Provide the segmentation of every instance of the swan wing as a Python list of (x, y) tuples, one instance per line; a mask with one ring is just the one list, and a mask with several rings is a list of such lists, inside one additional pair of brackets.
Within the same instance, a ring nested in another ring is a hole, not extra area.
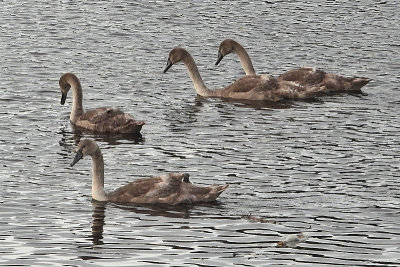
[(144, 179), (139, 179), (126, 185), (119, 188), (114, 191), (109, 193), (108, 196), (111, 201), (118, 202), (145, 203), (159, 203), (176, 204), (176, 199), (180, 191), (180, 187), (183, 182), (184, 174), (180, 174), (170, 173), (162, 176)]
[(248, 75), (243, 77), (242, 77), (235, 81), (235, 82), (224, 89), (225, 92), (234, 93), (238, 93), (249, 92), (256, 89), (257, 90), (271, 90), (276, 88), (277, 84), (277, 80), (271, 76), (269, 75)]
[(97, 132), (108, 133), (139, 133), (142, 127), (146, 123), (143, 121), (136, 121), (133, 117), (129, 115), (124, 113), (116, 108), (103, 107), (91, 110), (80, 116), (75, 125), (90, 130)]
[(202, 187), (194, 185), (189, 181), (189, 175), (185, 173), (170, 173), (166, 175), (145, 179), (140, 179), (130, 183), (108, 194), (109, 199), (114, 202), (147, 203), (149, 204), (160, 203), (175, 205), (184, 203), (189, 204), (200, 202), (207, 202), (214, 201), (228, 186), (228, 184), (222, 185), (215, 185), (207, 187)]
[(325, 86), (313, 85), (309, 85), (307, 84), (303, 85), (299, 83), (291, 81), (279, 81), (279, 86), (277, 90), (276, 89), (276, 94), (280, 96), (283, 99), (309, 99), (314, 98), (320, 94), (325, 90)]
[(202, 187), (194, 185), (190, 183), (182, 183), (181, 186), (181, 192), (179, 198), (179, 202), (181, 203), (185, 203), (190, 202), (188, 203), (205, 202), (210, 202), (215, 201), (222, 192), (229, 186), (228, 184), (222, 185), (214, 185), (206, 187)]
[(109, 122), (109, 121), (114, 119), (120, 115), (121, 115), (125, 114), (120, 110), (116, 108), (110, 107), (100, 107), (102, 108), (97, 108), (89, 111), (83, 114), (80, 118), (82, 120), (86, 120), (90, 122), (91, 123), (96, 124)]
[(292, 81), (303, 84), (315, 85), (321, 82), (324, 78), (326, 73), (322, 70), (314, 68), (309, 68), (303, 67), (305, 68), (299, 68), (290, 70), (284, 73), (278, 77), (278, 80), (283, 81)]

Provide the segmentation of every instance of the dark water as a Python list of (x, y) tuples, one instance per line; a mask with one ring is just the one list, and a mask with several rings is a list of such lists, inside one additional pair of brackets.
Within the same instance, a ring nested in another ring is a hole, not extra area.
[[(2, 1), (0, 12), (0, 183), (0, 266), (137, 266), (154, 265), (177, 266), (227, 266), (305, 265), (396, 266), (400, 259), (399, 107), (400, 55), (399, 19), (400, 9), (397, 1), (327, 1), (247, 3), (243, 1), (218, 3), (208, 2), (150, 2)], [(170, 50), (177, 45), (187, 48), (195, 59), (206, 83), (211, 89), (225, 86), (243, 74), (238, 61), (233, 55), (227, 56), (219, 67), (214, 66), (219, 42), (226, 38), (234, 38), (247, 47), (257, 72), (276, 74), (297, 66), (317, 66), (331, 72), (351, 76), (363, 76), (375, 79), (363, 89), (364, 95), (344, 95), (325, 97), (313, 102), (294, 102), (285, 106), (250, 107), (244, 104), (197, 98), (183, 64), (176, 65), (168, 74), (162, 74)], [(73, 168), (68, 167), (73, 157), (73, 149), (82, 136), (97, 139), (105, 158), (106, 188), (111, 189), (135, 179), (172, 171), (190, 173), (193, 181), (199, 184), (231, 183), (217, 204), (188, 207), (156, 207), (91, 203), (90, 159), (85, 159)], [(75, 72), (82, 81), (85, 107), (116, 106), (146, 122), (141, 139), (112, 138), (74, 132), (68, 121), (72, 98), (68, 97), (66, 106), (61, 106), (58, 79), (64, 72)], [(310, 237), (293, 248), (276, 248), (276, 242), (301, 231)]]

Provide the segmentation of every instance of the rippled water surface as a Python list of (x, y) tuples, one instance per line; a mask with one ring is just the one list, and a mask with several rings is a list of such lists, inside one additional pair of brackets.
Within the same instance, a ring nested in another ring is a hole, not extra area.
[[(227, 266), (305, 265), (396, 266), (400, 260), (399, 103), (400, 58), (399, 5), (396, 1), (327, 1), (215, 2), (55, 1), (5, 1), (0, 10), (0, 183), (0, 266), (137, 266), (154, 265), (177, 266)], [(224, 38), (234, 38), (246, 47), (258, 72), (277, 74), (298, 66), (314, 66), (346, 76), (365, 76), (374, 80), (363, 89), (364, 94), (321, 97), (318, 101), (288, 103), (278, 106), (253, 106), (197, 97), (183, 64), (177, 64), (166, 74), (162, 74), (170, 50), (178, 45), (186, 48), (194, 57), (206, 84), (211, 88), (223, 87), (244, 74), (235, 55), (228, 55), (219, 66), (215, 66), (218, 46)], [(203, 185), (230, 183), (230, 187), (222, 194), (217, 203), (187, 207), (164, 207), (106, 204), (91, 201), (91, 162), (86, 158), (73, 168), (69, 167), (76, 144), (83, 137), (95, 138), (102, 150), (105, 161), (106, 188), (112, 189), (134, 179), (171, 172), (189, 172), (193, 182)], [(72, 101), (70, 95), (65, 106), (60, 105), (59, 77), (66, 72), (75, 72), (82, 82), (85, 107), (116, 106), (146, 122), (142, 138), (108, 137), (73, 131), (68, 119)], [(277, 247), (277, 242), (289, 235), (303, 232), (310, 237), (295, 247)]]

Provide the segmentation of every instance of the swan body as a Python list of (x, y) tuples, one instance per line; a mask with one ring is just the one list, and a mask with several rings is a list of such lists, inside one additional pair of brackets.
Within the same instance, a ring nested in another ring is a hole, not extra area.
[(90, 139), (84, 139), (78, 145), (76, 149), (76, 155), (70, 166), (74, 166), (79, 160), (89, 154), (92, 158), (92, 198), (98, 201), (108, 201), (122, 203), (152, 204), (161, 203), (173, 205), (182, 204), (189, 204), (201, 202), (210, 202), (215, 201), (218, 196), (228, 187), (228, 184), (222, 185), (217, 185), (206, 187), (200, 187), (193, 184), (189, 181), (189, 174), (171, 173), (157, 177), (143, 179), (139, 179), (133, 182), (127, 184), (111, 192), (105, 192), (104, 187), (104, 163), (102, 154), (96, 142)]
[[(310, 86), (323, 86), (326, 88), (321, 93), (351, 92), (359, 92), (361, 88), (372, 80), (368, 78), (356, 77), (345, 77), (334, 74), (328, 73), (320, 69), (304, 67), (305, 68), (296, 68), (284, 73), (278, 77), (278, 81), (291, 81), (303, 86), (309, 85)], [(237, 42), (231, 39), (227, 39), (220, 43), (218, 54), (216, 65), (228, 54), (233, 53), (237, 54), (241, 63), (242, 67), (247, 75), (256, 75), (252, 62), (244, 47)]]
[(101, 133), (119, 133), (123, 134), (127, 133), (138, 134), (145, 123), (144, 121), (137, 121), (131, 116), (114, 107), (101, 107), (85, 112), (82, 103), (82, 88), (79, 80), (77, 76), (71, 73), (67, 73), (62, 75), (59, 81), (60, 88), (62, 93), (61, 104), (64, 105), (66, 100), (67, 94), (70, 89), (72, 90), (73, 98), (72, 111), (71, 109), (70, 120), (72, 124), (81, 128)]
[(224, 88), (215, 90), (211, 90), (206, 87), (201, 77), (195, 62), (191, 55), (184, 49), (177, 47), (170, 51), (166, 68), (164, 70), (164, 74), (174, 64), (181, 61), (184, 63), (193, 82), (195, 90), (199, 95), (206, 97), (213, 97), (262, 101), (278, 101), (286, 99), (303, 99), (312, 98), (322, 90), (325, 89), (318, 86), (304, 86), (295, 82), (287, 81), (280, 81), (269, 75), (250, 75), (242, 77), (230, 85)]

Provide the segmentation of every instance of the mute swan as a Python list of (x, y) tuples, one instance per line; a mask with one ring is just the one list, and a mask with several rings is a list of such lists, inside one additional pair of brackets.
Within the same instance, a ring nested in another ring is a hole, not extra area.
[(201, 187), (193, 185), (189, 180), (189, 175), (186, 173), (170, 173), (162, 176), (144, 179), (139, 179), (119, 188), (112, 192), (106, 193), (104, 189), (104, 163), (102, 154), (96, 142), (90, 139), (84, 139), (77, 145), (75, 157), (70, 165), (72, 168), (80, 159), (89, 154), (92, 158), (92, 199), (99, 201), (107, 201), (123, 203), (133, 203), (150, 204), (161, 203), (175, 205), (185, 203), (212, 202), (230, 185), (215, 185), (208, 187)]
[(302, 99), (313, 98), (319, 91), (325, 89), (318, 86), (303, 86), (293, 82), (282, 81), (278, 81), (270, 75), (254, 75), (244, 76), (225, 88), (216, 90), (211, 90), (206, 87), (203, 81), (193, 58), (184, 48), (177, 47), (170, 51), (166, 68), (164, 70), (164, 74), (175, 63), (182, 61), (185, 65), (193, 82), (197, 94), (206, 97), (213, 97), (262, 101), (277, 101), (285, 99)]
[[(328, 73), (320, 69), (304, 67), (290, 70), (284, 73), (277, 78), (280, 81), (292, 81), (304, 86), (307, 85), (314, 86), (312, 85), (324, 86), (327, 88), (320, 93), (350, 92), (359, 92), (362, 87), (372, 80), (368, 78), (354, 77), (345, 77), (334, 74)], [(253, 65), (249, 56), (244, 47), (237, 42), (231, 39), (227, 39), (220, 43), (218, 54), (216, 65), (229, 53), (233, 53), (237, 54), (241, 63), (242, 67), (247, 75), (256, 75)]]
[(126, 133), (139, 134), (142, 127), (145, 123), (144, 121), (136, 121), (132, 116), (125, 114), (117, 108), (111, 107), (101, 107), (85, 112), (82, 105), (82, 88), (79, 80), (75, 74), (67, 73), (62, 75), (59, 81), (60, 88), (62, 93), (61, 104), (64, 105), (65, 103), (68, 91), (72, 88), (73, 102), (70, 118), (72, 124), (85, 129), (101, 133), (120, 133), (124, 134)]

